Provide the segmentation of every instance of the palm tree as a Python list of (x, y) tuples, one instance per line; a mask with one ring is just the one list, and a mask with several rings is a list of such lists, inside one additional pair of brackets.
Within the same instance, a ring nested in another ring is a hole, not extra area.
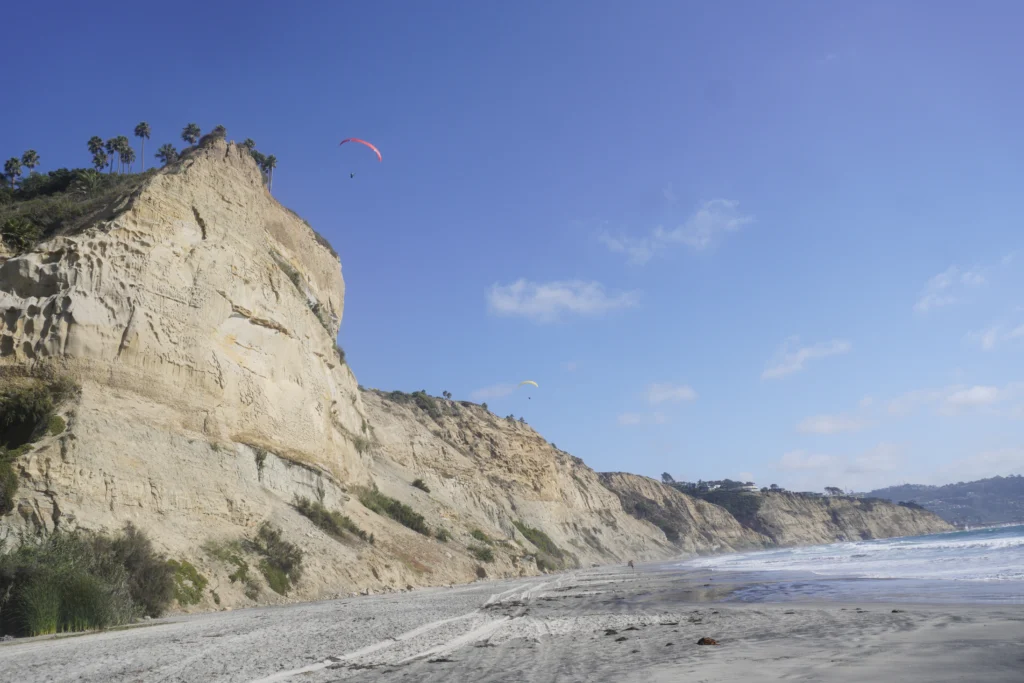
[(79, 194), (86, 195), (90, 194), (99, 187), (101, 181), (101, 177), (98, 171), (90, 169), (76, 171), (71, 187), (72, 191)]
[(88, 149), (91, 154), (95, 155), (104, 149), (104, 144), (102, 139), (98, 136), (94, 136), (89, 139), (88, 143)]
[(131, 167), (136, 158), (134, 151), (130, 146), (125, 145), (119, 153), (122, 165), (122, 169), (128, 168), (131, 173)]
[(219, 137), (226, 137), (226, 128), (222, 125), (216, 125), (212, 131), (212, 134)]
[(184, 128), (182, 132), (182, 139), (192, 145), (196, 143), (200, 137), (201, 132), (199, 126), (195, 123), (189, 123)]
[(145, 159), (144, 145), (146, 140), (150, 138), (151, 130), (149, 124), (143, 121), (136, 126), (133, 134), (141, 139), (141, 152), (140, 156), (142, 167), (143, 173), (145, 169), (144, 159)]
[(266, 177), (266, 156), (254, 149), (250, 150), (250, 154), (257, 164), (265, 181)]
[(130, 148), (130, 144), (128, 138), (122, 135), (115, 138), (115, 150), (118, 155), (118, 159), (121, 163), (120, 170), (119, 172), (123, 173), (124, 171), (126, 157), (126, 153)]
[(166, 143), (160, 147), (155, 155), (165, 166), (175, 161), (178, 156), (176, 149), (170, 143)]
[(251, 151), (251, 150), (255, 149), (256, 144), (254, 140), (250, 138), (246, 138), (242, 143), (242, 147), (246, 148)]
[(277, 163), (276, 156), (270, 155), (266, 157), (265, 165), (268, 175), (268, 183), (269, 189), (273, 190), (272, 189), (273, 172), (276, 167)]
[(12, 157), (5, 162), (4, 171), (9, 180), (11, 188), (14, 189), (18, 178), (21, 176), (22, 164), (21, 160), (16, 157)]
[(104, 148), (107, 156), (110, 162), (110, 167), (109, 172), (112, 172), (115, 158), (118, 150), (118, 144), (116, 138), (110, 138), (104, 142)]
[(93, 165), (97, 170), (101, 170), (106, 167), (109, 161), (107, 154), (102, 148), (93, 154)]
[(38, 153), (34, 150), (31, 149), (23, 153), (21, 160), (22, 164), (28, 169), (30, 174), (34, 172), (34, 170), (39, 164), (40, 159)]

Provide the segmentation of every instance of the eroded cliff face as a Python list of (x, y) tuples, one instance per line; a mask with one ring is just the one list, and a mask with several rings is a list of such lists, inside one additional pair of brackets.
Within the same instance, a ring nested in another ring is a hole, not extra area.
[(165, 407), (165, 421), (214, 441), (256, 443), (304, 462), (325, 466), (342, 478), (366, 477), (365, 465), (344, 433), (362, 424), (355, 380), (335, 353), (334, 342), (343, 309), (344, 286), (339, 260), (302, 220), (279, 205), (264, 188), (259, 171), (243, 147), (215, 141), (147, 181), (144, 186), (111, 212), (116, 215), (77, 234), (55, 237), (29, 253), (0, 264), (0, 366), (16, 370), (40, 361), (58, 361), (62, 370), (84, 384), (127, 392)]
[[(11, 511), (0, 520), (0, 528), (31, 533), (79, 527), (113, 532), (130, 520), (173, 558), (190, 560), (211, 581), (197, 609), (212, 609), (469, 581), (481, 576), (513, 576), (566, 567), (757, 547), (766, 541), (718, 507), (686, 496), (646, 478), (614, 473), (601, 479), (579, 459), (556, 449), (525, 424), (501, 419), (476, 405), (421, 396), (362, 391), (334, 345), (346, 294), (338, 256), (306, 223), (272, 199), (246, 149), (214, 139), (151, 177), (87, 229), (51, 238), (21, 256), (0, 255), (0, 388), (38, 384), (38, 377), (69, 376), (82, 390), (57, 408), (67, 425), (34, 441), (13, 463), (19, 485)], [(819, 506), (783, 505), (781, 500), (764, 505), (761, 522), (766, 534), (789, 544), (826, 542), (862, 529), (877, 536), (933, 531), (938, 527), (925, 514), (900, 508), (885, 514), (839, 509), (837, 523)], [(251, 536), (265, 519), (305, 552), (303, 577), (288, 597), (229, 578), (237, 568), (208, 547)], [(297, 495), (345, 515), (366, 535), (330, 536), (295, 509)], [(420, 533), (361, 503), (371, 486), (422, 516)], [(657, 519), (637, 513), (641, 505), (659, 509)]]
[(702, 554), (742, 550), (759, 549), (772, 544), (771, 539), (743, 526), (723, 508), (685, 494), (671, 487), (647, 477), (626, 473), (600, 473), (600, 480), (606, 487), (617, 495), (624, 509), (634, 517), (649, 522), (662, 530), (668, 540), (682, 552), (690, 554)]
[(739, 515), (740, 522), (769, 537), (780, 546), (807, 545), (891, 537), (923, 535), (953, 530), (953, 527), (931, 512), (909, 508), (886, 502), (840, 497), (811, 498), (788, 493), (752, 494), (759, 502), (756, 512), (749, 516)]
[[(381, 392), (370, 391), (363, 394), (363, 403), (373, 427), (373, 477), (383, 492), (407, 502), (433, 522), (460, 530), (481, 529), (486, 535), (505, 540), (531, 554), (539, 549), (517, 528), (516, 523), (544, 531), (567, 556), (566, 565), (654, 559), (672, 556), (679, 552), (655, 526), (627, 515), (616, 496), (602, 485), (596, 473), (577, 458), (555, 448), (526, 424), (498, 417), (477, 405), (427, 397), (426, 409), (404, 396), (396, 400)], [(420, 478), (431, 488), (429, 496), (409, 484)]]
[[(552, 448), (528, 426), (506, 423), (479, 407), (440, 401), (446, 414), (436, 420), (420, 408), (362, 391), (334, 348), (343, 309), (344, 285), (338, 256), (310, 227), (270, 197), (246, 149), (214, 139), (156, 174), (87, 229), (49, 239), (27, 254), (0, 259), (0, 377), (6, 386), (31, 383), (40, 375), (65, 375), (81, 385), (80, 394), (60, 407), (67, 430), (38, 440), (14, 463), (20, 485), (5, 528), (33, 532), (75, 527), (111, 531), (131, 520), (172, 557), (191, 560), (208, 578), (222, 606), (255, 604), (242, 585), (227, 578), (234, 568), (203, 550), (204, 544), (252, 536), (259, 524), (268, 519), (305, 552), (305, 572), (289, 600), (475, 580), (479, 576), (521, 575), (586, 563), (666, 557), (676, 551), (657, 528), (629, 517), (583, 462)], [(346, 515), (374, 541), (332, 538), (294, 509), (296, 495), (315, 500)], [(429, 534), (419, 533), (360, 504), (359, 491), (373, 485), (423, 515)], [(255, 602), (284, 601), (264, 585)], [(409, 484), (422, 477), (430, 494)], [(213, 608), (210, 594), (197, 608)]]

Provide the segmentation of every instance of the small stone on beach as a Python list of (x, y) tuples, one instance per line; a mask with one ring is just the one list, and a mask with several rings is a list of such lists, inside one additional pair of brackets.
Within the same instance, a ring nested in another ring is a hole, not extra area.
[(706, 637), (702, 637), (697, 642), (698, 645), (718, 645), (718, 642), (712, 638)]

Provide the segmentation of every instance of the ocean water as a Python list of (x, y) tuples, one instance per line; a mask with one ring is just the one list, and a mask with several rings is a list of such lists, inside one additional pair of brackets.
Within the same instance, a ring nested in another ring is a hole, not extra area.
[(1019, 525), (914, 537), (854, 542), (704, 557), (683, 563), (684, 567), (708, 572), (714, 579), (749, 584), (733, 593), (730, 599), (745, 601), (844, 600), (962, 603), (980, 602), (1024, 604), (1024, 525)]

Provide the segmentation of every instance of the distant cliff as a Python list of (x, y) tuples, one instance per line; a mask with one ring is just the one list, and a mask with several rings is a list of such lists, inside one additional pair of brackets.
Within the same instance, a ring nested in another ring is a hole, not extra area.
[(940, 486), (914, 485), (910, 484), (875, 490), (866, 495), (896, 501), (914, 502), (935, 513), (947, 521), (958, 526), (1010, 523), (1024, 523), (1024, 476), (1012, 475), (1005, 477), (996, 477), (968, 482), (962, 482)]
[(601, 483), (617, 495), (623, 507), (630, 515), (658, 527), (680, 552), (700, 554), (748, 549), (757, 549), (771, 544), (771, 539), (743, 526), (724, 508), (685, 494), (654, 479), (628, 473), (600, 473)]
[(766, 536), (775, 544), (783, 546), (806, 545), (890, 537), (922, 535), (952, 530), (951, 526), (933, 513), (922, 509), (915, 509), (876, 499), (862, 499), (845, 496), (815, 496), (786, 492), (765, 492), (759, 493), (716, 491), (707, 495), (708, 500), (726, 508), (747, 528)]

